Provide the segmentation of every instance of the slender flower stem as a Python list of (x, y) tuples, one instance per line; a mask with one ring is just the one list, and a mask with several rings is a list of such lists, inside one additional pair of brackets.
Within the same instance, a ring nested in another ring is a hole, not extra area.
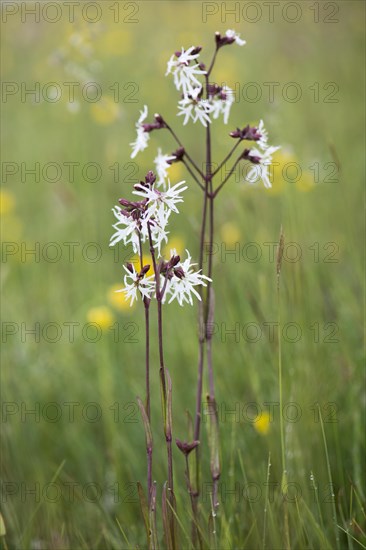
[(142, 248), (141, 235), (139, 231), (138, 230), (139, 247), (139, 251), (140, 267), (141, 271), (143, 268), (143, 252)]
[(147, 225), (148, 229), (150, 248), (150, 253), (152, 258), (153, 264), (154, 273), (155, 275), (156, 289), (157, 295), (160, 290), (160, 279), (158, 276), (157, 271), (157, 267), (155, 255), (155, 250), (153, 244), (151, 232), (151, 226), (149, 221)]
[[(194, 439), (199, 441), (200, 437), (201, 415), (202, 399), (203, 377), (204, 355), (205, 337), (204, 306), (203, 287), (200, 286), (199, 291), (198, 290), (201, 299), (198, 305), (198, 333), (199, 347), (198, 368), (197, 381), (196, 404), (194, 427)], [(208, 190), (208, 182), (205, 180), (205, 190), (203, 203), (199, 258), (199, 270), (202, 271), (203, 267), (203, 258), (205, 238), (207, 214)], [(194, 509), (196, 512), (196, 517), (198, 511), (197, 500), (199, 495), (200, 479), (200, 446), (198, 446), (194, 449), (195, 457), (195, 465), (196, 469), (195, 476), (196, 480), (195, 487), (195, 491), (192, 495), (195, 502)]]
[[(208, 258), (208, 275), (209, 279), (212, 279), (212, 274), (213, 266), (212, 268), (213, 256), (213, 251), (214, 229), (214, 200), (215, 196), (212, 193), (212, 180), (210, 180), (210, 186), (209, 209), (209, 243), (208, 247), (209, 251)], [(209, 312), (209, 307), (211, 299), (210, 295), (211, 291), (212, 282), (208, 280), (207, 287), (207, 298), (206, 321), (208, 320)], [(206, 338), (207, 336), (207, 329), (210, 328), (206, 326)]]
[(196, 542), (198, 537), (199, 544), (199, 548), (202, 548), (202, 542), (201, 538), (197, 524), (198, 517), (197, 500), (196, 502), (194, 491), (191, 484), (190, 477), (189, 459), (188, 454), (185, 454), (186, 474), (186, 479), (187, 487), (190, 497), (191, 504), (193, 517), (192, 518), (192, 528), (191, 535), (193, 546), (196, 547)]
[(191, 176), (202, 190), (205, 191), (205, 188), (201, 183), (197, 177), (191, 169), (189, 165), (183, 159), (183, 163), (190, 174)]
[[(204, 177), (205, 177), (203, 173), (191, 157), (187, 152), (186, 149), (185, 151), (185, 155), (192, 165), (204, 181)], [(171, 127), (166, 123), (166, 128), (167, 128), (174, 138), (178, 144), (179, 145), (185, 149), (184, 147), (182, 143), (176, 134)]]
[[(209, 318), (207, 324), (206, 341), (207, 339), (207, 360), (208, 364), (209, 386), (209, 393), (210, 399), (212, 402), (215, 398), (214, 379), (213, 375), (212, 360), (212, 323), (211, 319), (213, 316), (213, 310), (209, 314)], [(211, 299), (210, 302), (212, 304), (213, 299)]]
[(218, 45), (216, 45), (216, 47), (211, 63), (206, 75), (206, 79), (208, 82), (208, 79), (211, 73), (215, 63), (217, 54), (219, 49)]
[(159, 352), (160, 368), (163, 372), (163, 385), (164, 399), (166, 399), (166, 391), (165, 368), (164, 363), (163, 340), (163, 333), (162, 310), (162, 304), (160, 299), (159, 298), (157, 302), (158, 306), (158, 330), (159, 348)]
[(235, 162), (230, 171), (222, 182), (216, 189), (213, 193), (213, 198), (215, 198), (219, 192), (223, 187), (225, 184), (229, 179), (234, 172), (238, 164), (242, 159), (241, 154)]
[(227, 155), (217, 168), (212, 174), (212, 177), (214, 177), (221, 169), (231, 157), (241, 142), (243, 140), (239, 139), (236, 143), (235, 145)]
[(150, 353), (150, 341), (149, 318), (149, 314), (150, 300), (145, 298), (144, 300), (145, 316), (145, 343), (146, 347), (145, 360), (146, 392), (146, 412), (150, 423), (151, 421), (150, 393), (150, 363), (149, 359)]
[[(161, 293), (160, 288), (160, 269), (157, 267), (154, 248), (152, 239), (150, 222), (148, 222), (148, 228), (150, 247), (150, 251), (152, 258), (154, 267), (156, 287), (156, 292), (158, 311), (158, 329), (159, 351), (160, 369), (162, 384), (162, 397), (164, 410), (166, 416), (167, 402), (166, 372), (164, 362), (163, 339), (162, 301), (162, 299), (166, 286), (166, 281), (164, 285)], [(170, 433), (169, 438), (166, 434), (166, 440), (168, 460), (168, 488), (171, 489), (170, 495), (173, 490), (173, 474), (172, 451), (172, 438)], [(166, 418), (163, 418), (164, 424), (164, 433), (165, 429)]]
[[(212, 259), (213, 233), (214, 229), (213, 225), (214, 219), (214, 210), (212, 176), (211, 144), (211, 131), (209, 123), (206, 128), (206, 180), (207, 184), (206, 189), (206, 193), (209, 199), (209, 235), (208, 258), (208, 277), (211, 278), (212, 272)], [(208, 307), (210, 299), (210, 290), (211, 284), (209, 280), (207, 287), (206, 319), (207, 322), (208, 311)], [(207, 73), (206, 78), (207, 98), (209, 94), (208, 91), (208, 75)], [(206, 328), (206, 335), (207, 333), (207, 326)]]
[[(194, 428), (194, 440), (197, 440), (200, 434), (201, 412), (202, 393), (203, 379), (204, 350), (204, 336), (203, 327), (199, 327), (200, 332), (199, 339), (199, 349), (198, 372), (196, 403), (195, 423)], [(197, 451), (195, 456), (198, 456)], [(203, 321), (203, 314), (202, 316), (202, 323)], [(201, 319), (201, 313), (200, 316)]]
[[(203, 270), (203, 259), (205, 239), (206, 225), (207, 214), (208, 192), (208, 183), (206, 180), (205, 188), (205, 192), (203, 205), (202, 218), (201, 229), (200, 240), (199, 263), (199, 270)], [(202, 299), (202, 287), (200, 287), (199, 292)]]
[[(213, 506), (215, 511), (218, 506), (218, 484), (220, 476), (220, 468), (218, 455), (219, 451), (218, 447), (219, 441), (218, 420), (216, 414), (216, 409), (212, 353), (212, 328), (214, 320), (214, 307), (212, 286), (213, 256), (214, 228), (214, 200), (215, 196), (213, 192), (212, 173), (211, 130), (208, 124), (206, 130), (206, 181), (208, 185), (209, 211), (209, 217), (208, 274), (209, 280), (207, 284), (206, 312), (205, 319), (205, 336), (207, 351), (207, 362), (209, 381), (209, 403), (210, 411), (211, 433), (211, 473), (213, 484)], [(206, 78), (206, 91), (207, 99), (209, 96), (209, 75), (213, 67), (218, 49), (216, 46), (216, 51)]]
[[(145, 377), (146, 395), (145, 408), (147, 417), (151, 429), (151, 418), (150, 395), (150, 330), (149, 315), (150, 299), (145, 297), (143, 300), (145, 316)], [(152, 469), (153, 451), (152, 446), (147, 448), (147, 477), (148, 499), (149, 508), (150, 506), (152, 491)], [(141, 234), (138, 232), (139, 240), (139, 248), (140, 268), (143, 269), (143, 254), (141, 238)]]

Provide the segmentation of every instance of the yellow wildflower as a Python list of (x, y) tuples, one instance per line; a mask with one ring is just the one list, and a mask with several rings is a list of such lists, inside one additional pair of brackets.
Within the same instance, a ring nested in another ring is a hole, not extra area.
[(115, 318), (112, 312), (108, 307), (104, 306), (95, 307), (90, 309), (87, 313), (87, 318), (88, 322), (97, 324), (101, 329), (106, 329), (110, 328), (113, 324), (115, 320)]
[(120, 311), (127, 311), (131, 309), (129, 301), (126, 300), (125, 293), (121, 292), (115, 292), (123, 287), (123, 283), (119, 283), (114, 285), (109, 288), (107, 295), (108, 300), (111, 305), (116, 309)]
[(4, 188), (3, 187), (0, 191), (0, 214), (3, 215), (11, 213), (14, 209), (15, 203), (15, 198), (12, 192)]
[(267, 435), (268, 432), (270, 427), (270, 416), (268, 412), (262, 412), (262, 413), (254, 422), (254, 427), (257, 432), (262, 435)]
[(239, 228), (236, 223), (229, 222), (225, 222), (227, 223), (223, 224), (220, 231), (222, 240), (228, 245), (231, 246), (238, 242), (240, 242), (241, 237), (241, 233)]
[(91, 112), (93, 117), (99, 124), (103, 125), (107, 125), (112, 123), (117, 120), (120, 114), (120, 109), (117, 102), (115, 102), (114, 97), (107, 96), (102, 98), (97, 102), (91, 105)]

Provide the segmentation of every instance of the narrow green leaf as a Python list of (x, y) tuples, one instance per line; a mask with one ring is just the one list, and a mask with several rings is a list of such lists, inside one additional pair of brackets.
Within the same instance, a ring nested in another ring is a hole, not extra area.
[(153, 482), (151, 493), (151, 497), (149, 515), (150, 531), (149, 536), (150, 534), (149, 550), (158, 550), (159, 546), (158, 543), (158, 539), (156, 521), (156, 482)]
[(163, 369), (160, 368), (159, 372), (160, 382), (161, 401), (162, 409), (162, 413), (164, 425), (164, 432), (166, 428), (166, 414), (167, 416), (166, 407), (166, 397), (164, 394), (164, 373)]
[(4, 520), (2, 515), (0, 511), (0, 536), (5, 536), (6, 534), (6, 529)]
[(171, 526), (169, 518), (170, 512), (169, 505), (167, 499), (167, 480), (164, 484), (162, 494), (162, 515), (166, 546), (167, 550), (173, 550), (173, 543), (171, 533)]
[(149, 420), (143, 403), (141, 399), (137, 396), (137, 401), (143, 421), (146, 439), (146, 447), (151, 450), (153, 446), (153, 441), (151, 429)]
[(172, 436), (172, 383), (170, 375), (168, 370), (166, 369), (165, 373), (166, 373), (167, 394), (166, 411), (166, 419), (165, 434), (168, 439), (171, 440)]
[(217, 413), (216, 401), (208, 395), (207, 398), (209, 420), (208, 439), (210, 451), (210, 465), (212, 477), (214, 479), (219, 479), (221, 471), (220, 467), (219, 446), (219, 423)]
[(140, 482), (137, 482), (137, 486), (140, 503), (141, 510), (144, 522), (146, 533), (148, 545), (149, 545), (150, 538), (149, 517), (148, 505), (146, 500), (142, 486)]

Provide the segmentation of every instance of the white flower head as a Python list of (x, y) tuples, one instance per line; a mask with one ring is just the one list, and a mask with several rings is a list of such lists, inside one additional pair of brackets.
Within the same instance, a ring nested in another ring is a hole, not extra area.
[(175, 54), (168, 60), (166, 75), (172, 73), (174, 78), (174, 83), (177, 89), (182, 91), (184, 95), (191, 93), (194, 88), (201, 85), (196, 75), (202, 75), (207, 73), (204, 70), (200, 69), (198, 64), (190, 65), (191, 61), (196, 60), (199, 56), (199, 52), (196, 47), (192, 46), (186, 52), (182, 46), (182, 52), (176, 52), (180, 55)]
[(148, 277), (137, 272), (133, 264), (129, 264), (128, 267), (123, 266), (127, 274), (124, 277), (124, 288), (116, 291), (117, 292), (124, 292), (126, 300), (130, 300), (130, 306), (132, 306), (134, 302), (138, 297), (139, 293), (142, 298), (146, 298), (151, 299), (155, 291), (155, 278), (153, 275)]
[(263, 120), (260, 120), (259, 127), (258, 125), (257, 132), (261, 134), (261, 138), (257, 141), (258, 147), (263, 150), (267, 149), (268, 147), (268, 131), (265, 129), (264, 125)]
[(130, 143), (132, 149), (131, 158), (135, 158), (138, 152), (142, 151), (147, 148), (150, 137), (149, 133), (145, 132), (144, 128), (142, 124), (146, 118), (148, 114), (148, 108), (146, 104), (141, 112), (140, 110), (140, 116), (135, 126), (136, 126), (137, 136), (135, 141)]
[(168, 238), (168, 232), (166, 229), (168, 222), (170, 211), (159, 209), (159, 219), (152, 217), (151, 213), (147, 211), (141, 216), (131, 214), (129, 215), (116, 206), (112, 210), (118, 221), (113, 226), (115, 232), (112, 236), (110, 242), (110, 247), (122, 241), (125, 246), (131, 243), (134, 253), (139, 253), (140, 243), (144, 243), (149, 240), (149, 226), (154, 247), (157, 249), (158, 258), (161, 254), (161, 246), (163, 242), (167, 242)]
[(171, 212), (179, 213), (178, 209), (176, 205), (184, 200), (181, 195), (181, 193), (186, 190), (185, 181), (182, 181), (171, 187), (168, 179), (168, 185), (165, 191), (157, 190), (154, 183), (151, 187), (140, 184), (137, 184), (133, 193), (147, 200), (147, 207), (146, 218), (150, 219), (154, 217), (162, 226), (167, 220), (167, 214), (168, 218)]
[(112, 210), (117, 220), (117, 223), (113, 225), (115, 232), (112, 236), (110, 240), (110, 246), (114, 246), (116, 244), (121, 241), (126, 245), (129, 243), (131, 243), (135, 252), (137, 252), (138, 248), (139, 241), (138, 237), (139, 229), (139, 220), (132, 216), (128, 216), (124, 214), (119, 206), (115, 206)]
[(213, 111), (213, 107), (210, 101), (199, 97), (203, 88), (199, 87), (194, 89), (180, 101), (178, 103), (178, 107), (179, 111), (178, 116), (185, 116), (183, 124), (186, 125), (191, 118), (195, 123), (198, 119), (206, 128), (211, 121), (209, 114)]
[(265, 151), (260, 151), (257, 149), (251, 149), (249, 155), (260, 160), (252, 166), (249, 172), (246, 177), (247, 181), (252, 184), (257, 182), (259, 178), (262, 180), (266, 188), (271, 188), (272, 186), (269, 177), (269, 168), (272, 163), (272, 156), (274, 152), (281, 148), (277, 146), (266, 147)]
[[(169, 303), (176, 299), (181, 306), (186, 302), (193, 306), (193, 300), (192, 295), (201, 301), (201, 298), (195, 287), (200, 286), (207, 286), (206, 281), (210, 281), (212, 280), (199, 272), (202, 270), (194, 271), (193, 268), (196, 264), (191, 262), (191, 257), (189, 251), (186, 249), (187, 259), (183, 262), (179, 262), (175, 267), (173, 272), (178, 273), (170, 279), (167, 288), (165, 297), (169, 296)], [(176, 257), (176, 251), (172, 250), (171, 255)]]
[(214, 97), (212, 101), (212, 115), (215, 120), (222, 114), (223, 114), (224, 123), (227, 125), (231, 107), (235, 100), (235, 96), (233, 90), (227, 86), (223, 86), (220, 93), (219, 97)]
[(231, 40), (233, 39), (237, 45), (242, 46), (246, 44), (246, 41), (241, 39), (240, 38), (240, 34), (237, 33), (233, 30), (230, 29), (226, 31), (225, 36)]
[(157, 177), (158, 177), (157, 182), (157, 186), (164, 185), (168, 174), (168, 170), (171, 165), (169, 161), (173, 161), (177, 158), (173, 155), (162, 154), (161, 148), (158, 149), (158, 154), (155, 158), (154, 161), (156, 169)]
[[(167, 225), (169, 220), (170, 212), (169, 210), (159, 210), (159, 219), (155, 219), (149, 222), (153, 245), (156, 249), (158, 259), (161, 255), (161, 245), (168, 242), (168, 237), (169, 231), (166, 230)], [(143, 229), (143, 242), (148, 241), (149, 237), (148, 227), (146, 223)]]

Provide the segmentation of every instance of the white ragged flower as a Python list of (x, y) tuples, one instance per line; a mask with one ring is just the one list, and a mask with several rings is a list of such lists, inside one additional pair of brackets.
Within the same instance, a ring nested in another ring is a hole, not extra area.
[[(194, 271), (193, 268), (196, 264), (191, 262), (191, 257), (189, 251), (186, 249), (187, 258), (184, 262), (180, 262), (175, 265), (173, 277), (169, 280), (164, 298), (168, 298), (168, 303), (171, 303), (175, 298), (182, 307), (186, 302), (193, 306), (193, 300), (192, 295), (201, 300), (200, 294), (196, 290), (196, 286), (207, 286), (206, 281), (212, 281), (199, 271)], [(176, 257), (176, 251), (172, 250), (171, 255)]]
[(201, 93), (202, 88), (195, 88), (189, 95), (185, 96), (182, 100), (178, 102), (178, 106), (179, 110), (178, 116), (185, 116), (183, 124), (186, 125), (191, 118), (195, 123), (198, 119), (206, 128), (211, 121), (209, 114), (213, 111), (213, 107), (210, 101), (205, 99), (201, 99), (199, 96)]
[[(153, 246), (157, 251), (157, 258), (161, 257), (161, 248), (162, 244), (168, 242), (168, 237), (169, 231), (165, 231), (167, 226), (169, 218), (171, 212), (168, 210), (161, 211), (160, 209), (159, 214), (159, 219), (154, 219), (149, 221), (150, 229), (152, 237)], [(147, 241), (149, 240), (149, 236), (147, 224), (144, 225), (143, 232), (143, 242)]]
[(268, 132), (265, 128), (264, 125), (263, 120), (260, 120), (259, 127), (258, 125), (257, 131), (260, 135), (261, 133), (261, 137), (257, 142), (257, 144), (260, 149), (264, 150), (268, 148)]
[(118, 221), (113, 226), (115, 232), (112, 236), (110, 242), (110, 247), (122, 241), (125, 246), (131, 243), (134, 253), (139, 254), (140, 242), (144, 243), (149, 240), (148, 221), (150, 224), (150, 229), (154, 246), (157, 250), (158, 258), (161, 254), (161, 245), (167, 242), (168, 238), (168, 232), (166, 229), (168, 222), (170, 211), (159, 211), (159, 220), (150, 218), (146, 215), (140, 217), (132, 215), (128, 215), (117, 206), (112, 209)]
[(226, 31), (225, 36), (231, 40), (235, 41), (236, 44), (240, 46), (242, 46), (246, 44), (246, 41), (241, 39), (240, 38), (240, 34), (237, 33), (233, 30), (230, 29)]
[(206, 71), (200, 69), (198, 64), (190, 65), (191, 61), (196, 60), (199, 56), (199, 51), (193, 46), (185, 51), (183, 47), (179, 55), (175, 54), (168, 60), (166, 75), (172, 73), (174, 78), (174, 83), (177, 89), (182, 91), (184, 95), (190, 94), (195, 87), (200, 86), (200, 82), (197, 78), (197, 76), (206, 74)]
[(248, 174), (247, 173), (246, 179), (250, 184), (256, 183), (260, 179), (262, 180), (266, 188), (271, 188), (272, 186), (269, 177), (269, 168), (272, 163), (272, 157), (273, 153), (277, 151), (280, 147), (269, 146), (263, 151), (256, 149), (251, 149), (249, 155), (249, 159), (251, 157), (256, 159), (256, 161), (251, 168)]
[(145, 131), (142, 123), (146, 118), (148, 114), (148, 108), (146, 104), (141, 112), (140, 110), (140, 116), (135, 126), (136, 126), (137, 136), (135, 141), (130, 143), (132, 149), (131, 158), (135, 158), (138, 152), (140, 152), (147, 148), (150, 137), (149, 133)]
[(164, 185), (168, 174), (168, 170), (171, 165), (169, 161), (173, 161), (177, 158), (173, 155), (162, 154), (161, 147), (158, 150), (158, 155), (155, 157), (154, 162), (156, 168), (157, 178), (157, 186)]
[(212, 115), (215, 120), (222, 114), (223, 114), (224, 123), (227, 124), (228, 122), (231, 107), (235, 100), (235, 96), (233, 90), (227, 86), (223, 86), (220, 93), (218, 97), (215, 96), (212, 101)]
[(179, 213), (179, 209), (175, 206), (179, 203), (184, 202), (181, 193), (187, 189), (184, 181), (179, 182), (172, 187), (170, 186), (170, 182), (168, 179), (168, 185), (165, 191), (157, 190), (154, 183), (151, 187), (140, 184), (136, 184), (133, 194), (137, 195), (147, 200), (147, 209), (146, 220), (155, 217), (159, 222), (161, 221), (160, 217), (165, 211)]
[(142, 273), (137, 273), (133, 264), (128, 264), (128, 266), (123, 266), (127, 274), (124, 277), (124, 288), (116, 291), (117, 292), (124, 292), (126, 300), (130, 300), (130, 306), (132, 306), (134, 302), (138, 297), (139, 294), (143, 298), (151, 299), (155, 292), (155, 278), (153, 275), (148, 277)]
[(127, 216), (124, 214), (119, 206), (114, 206), (112, 210), (117, 220), (117, 224), (112, 225), (116, 232), (112, 236), (110, 240), (110, 246), (114, 246), (116, 244), (121, 241), (126, 245), (131, 242), (135, 253), (138, 251), (139, 241), (139, 237), (138, 237), (140, 225), (140, 221), (132, 216)]

